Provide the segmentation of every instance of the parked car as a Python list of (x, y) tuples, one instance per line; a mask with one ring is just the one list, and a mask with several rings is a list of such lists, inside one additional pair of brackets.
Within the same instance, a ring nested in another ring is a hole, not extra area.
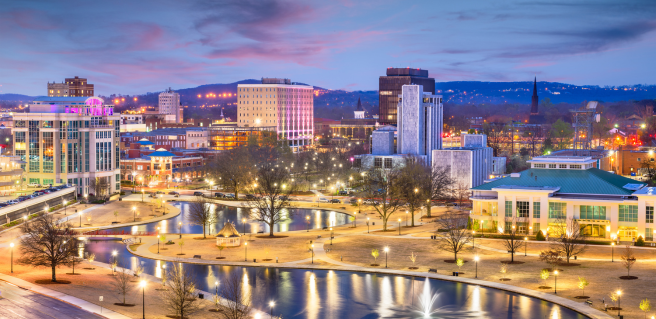
[(350, 204), (356, 204), (358, 203), (358, 199), (356, 198), (352, 198), (349, 200)]
[(41, 187), (41, 184), (37, 183), (30, 183), (29, 182), (28, 187)]
[(339, 193), (339, 195), (349, 195), (349, 191), (344, 190), (340, 190)]
[(155, 194), (164, 194), (164, 192), (162, 191), (156, 191)]
[(280, 195), (282, 196), (278, 196), (278, 199), (282, 201), (288, 200), (286, 201), (290, 200), (289, 197), (290, 196)]
[(173, 195), (174, 197), (178, 197), (181, 195), (177, 192), (175, 191), (171, 191), (167, 194), (169, 195)]
[(218, 192), (216, 193), (214, 193), (214, 197), (217, 198), (223, 198), (227, 197), (222, 193)]
[(246, 194), (245, 197), (247, 199), (255, 199), (255, 196), (251, 194)]
[(225, 194), (225, 198), (232, 199), (236, 198), (235, 197), (235, 195), (233, 194)]
[(156, 197), (156, 193), (155, 192), (151, 192), (153, 193), (150, 193), (149, 197), (154, 198)]
[(199, 191), (195, 191), (193, 194), (193, 196), (203, 196), (203, 193)]
[(331, 198), (330, 203), (340, 203), (342, 202), (338, 199), (332, 199)]
[(317, 201), (317, 202), (322, 203), (329, 203), (329, 200), (326, 198), (319, 198)]

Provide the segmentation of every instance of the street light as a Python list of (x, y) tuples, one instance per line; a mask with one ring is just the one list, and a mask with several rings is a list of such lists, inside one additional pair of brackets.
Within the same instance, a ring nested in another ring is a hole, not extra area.
[(369, 221), (370, 219), (371, 218), (367, 217), (367, 221), (368, 233), (370, 233)]
[(312, 257), (311, 255), (312, 261), (312, 265), (313, 263), (314, 249), (314, 244), (311, 244), (311, 249)]
[(247, 261), (247, 246), (248, 242), (246, 242), (244, 243), (245, 251), (245, 261)]
[(179, 222), (178, 226), (179, 230), (179, 239), (181, 239), (181, 232), (182, 222)]
[(388, 268), (388, 254), (389, 248), (386, 246), (384, 249), (384, 251), (386, 255), (386, 264), (385, 268)]
[(132, 175), (133, 179), (132, 177), (133, 187), (133, 192), (134, 194), (136, 187), (135, 189), (136, 185), (136, 180), (135, 175), (136, 177), (136, 172), (133, 172)]
[(354, 216), (353, 227), (356, 228), (356, 222), (357, 216), (357, 212), (354, 212)]
[(555, 283), (554, 288), (554, 293), (557, 294), (557, 276), (559, 272), (557, 271), (559, 270), (554, 270), (554, 279)]
[(621, 296), (622, 292), (619, 290), (616, 292), (618, 296), (618, 317), (620, 316), (621, 308)]
[(528, 237), (526, 237), (524, 238), (525, 246), (525, 256), (527, 256), (527, 245)]
[(246, 218), (244, 218), (242, 219), (243, 229), (243, 234), (245, 234), (245, 228), (246, 222)]
[(309, 214), (307, 217), (306, 215), (307, 230), (307, 232), (309, 232), (310, 218)]
[(612, 249), (611, 247), (612, 251), (612, 257), (611, 261), (614, 262), (614, 248), (615, 242), (612, 242), (611, 245)]
[(272, 315), (273, 308), (275, 304), (274, 301), (270, 301), (269, 303), (270, 309), (270, 318), (273, 318)]
[[(113, 250), (111, 256), (112, 254), (112, 260), (113, 258), (112, 262), (114, 262), (116, 260), (117, 252), (116, 250)], [(112, 264), (112, 273), (114, 276), (115, 266), (114, 268)]]
[(159, 230), (160, 232), (160, 228), (158, 225), (157, 229), (157, 233), (158, 247), (158, 254), (160, 253), (159, 249), (160, 237)]
[(133, 217), (135, 223), (136, 221), (136, 206), (133, 206)]
[(399, 232), (399, 236), (401, 236), (401, 218), (398, 219)]
[(143, 306), (142, 315), (142, 319), (145, 319), (145, 291), (146, 281), (141, 279), (140, 286), (142, 289), (142, 298)]
[(84, 195), (85, 201), (88, 205), (88, 201), (87, 197), (88, 199), (88, 194), (86, 194)]
[(82, 218), (83, 212), (80, 212), (79, 216), (80, 222), (80, 227), (79, 225), (80, 229), (82, 225)]
[(11, 273), (13, 273), (13, 253), (14, 243), (12, 243), (14, 242), (10, 243), (11, 253)]
[(63, 205), (65, 209), (65, 217), (67, 214), (67, 205), (66, 207), (67, 202), (65, 199), (63, 202)]
[(218, 297), (218, 281), (215, 281), (215, 293)]
[(477, 254), (474, 258), (475, 263), (476, 267), (476, 273), (475, 278), (477, 278), (477, 271), (478, 263), (480, 259), (478, 255)]

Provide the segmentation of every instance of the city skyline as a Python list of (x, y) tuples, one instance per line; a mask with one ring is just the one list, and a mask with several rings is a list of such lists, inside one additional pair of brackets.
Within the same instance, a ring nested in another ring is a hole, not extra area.
[(38, 1), (7, 3), (0, 10), (0, 28), (8, 35), (3, 41), (0, 92), (43, 96), (47, 81), (61, 81), (65, 77), (76, 75), (88, 78), (96, 85), (98, 94), (141, 94), (148, 91), (161, 91), (170, 86), (175, 89), (215, 83), (229, 83), (249, 78), (274, 77), (292, 78), (296, 81), (331, 89), (376, 90), (378, 79), (388, 67), (425, 68), (436, 81), (526, 81), (536, 76), (542, 80), (584, 85), (610, 85), (651, 84), (649, 52), (653, 51), (656, 4), (648, 1), (588, 1), (524, 3), (519, 1), (454, 3), (444, 2), (419, 2), (409, 5), (397, 2), (365, 2), (345, 1), (330, 3), (269, 0), (265, 1), (237, 1), (149, 2), (130, 3), (123, 1), (86, 6), (76, 0), (51, 3)]

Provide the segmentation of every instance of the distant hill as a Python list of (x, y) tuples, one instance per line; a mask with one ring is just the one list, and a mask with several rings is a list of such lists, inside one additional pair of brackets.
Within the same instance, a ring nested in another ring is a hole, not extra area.
[(0, 101), (20, 101), (27, 102), (31, 101), (35, 98), (34, 96), (30, 96), (19, 94), (15, 94), (9, 93), (7, 94), (0, 94)]

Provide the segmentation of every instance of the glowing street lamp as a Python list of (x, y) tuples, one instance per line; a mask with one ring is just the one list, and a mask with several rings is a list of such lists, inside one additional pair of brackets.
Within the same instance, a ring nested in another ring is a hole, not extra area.
[(370, 219), (371, 218), (367, 217), (367, 221), (368, 233), (370, 233), (369, 221)]
[(399, 236), (401, 236), (401, 218), (399, 218), (398, 221), (399, 232)]
[(557, 294), (557, 275), (559, 274), (558, 270), (554, 270), (554, 279), (555, 283), (554, 288), (554, 293)]
[(311, 244), (311, 251), (312, 257), (311, 255), (312, 260), (312, 264), (313, 264), (314, 248), (314, 244)]
[(244, 243), (245, 251), (245, 261), (247, 261), (247, 248), (248, 242), (246, 242)]
[(310, 218), (309, 214), (307, 217), (306, 215), (307, 230), (306, 232), (309, 232)]
[(618, 317), (620, 317), (621, 307), (621, 297), (622, 291), (618, 290), (616, 293), (618, 296)]
[(179, 230), (179, 239), (181, 239), (181, 232), (182, 222), (179, 222), (178, 226)]
[(273, 310), (273, 309), (275, 305), (274, 301), (270, 301), (269, 303), (270, 311), (270, 318), (273, 318), (272, 314)]
[(63, 205), (65, 209), (65, 217), (67, 214), (67, 208), (66, 204), (67, 206), (67, 202), (65, 199), (63, 202)]
[(476, 267), (476, 273), (475, 278), (477, 278), (477, 273), (478, 263), (480, 259), (478, 255), (477, 254), (474, 258), (475, 263)]
[(389, 248), (386, 246), (384, 249), (384, 251), (386, 255), (386, 264), (385, 268), (388, 268), (388, 254)]
[(246, 222), (246, 218), (244, 218), (242, 219), (243, 229), (243, 234), (245, 234), (245, 228)]
[(525, 256), (527, 256), (527, 245), (528, 237), (525, 237), (524, 240), (525, 244), (524, 242), (525, 248)]
[(612, 256), (612, 257), (611, 261), (614, 262), (614, 250), (615, 242), (611, 242)]
[(145, 319), (145, 291), (146, 281), (141, 279), (140, 286), (142, 289), (142, 300), (143, 304), (142, 315), (142, 319)]
[(133, 219), (136, 223), (136, 206), (134, 206), (132, 207), (133, 213)]

